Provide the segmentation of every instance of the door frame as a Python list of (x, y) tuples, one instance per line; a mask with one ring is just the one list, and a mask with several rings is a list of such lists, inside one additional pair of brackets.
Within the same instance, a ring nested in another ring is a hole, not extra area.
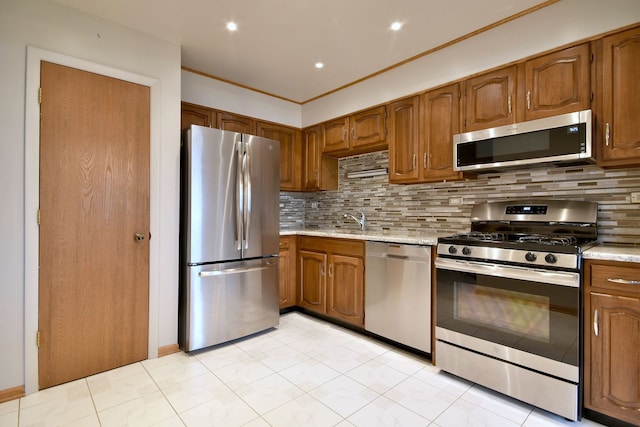
[[(36, 344), (39, 315), (39, 229), (37, 222), (37, 212), (39, 207), (40, 129), (40, 110), (38, 98), (40, 83), (40, 61), (46, 61), (150, 87), (150, 233), (155, 236), (160, 236), (158, 227), (160, 191), (160, 114), (161, 110), (160, 95), (160, 81), (155, 78), (130, 72), (70, 56), (33, 47), (27, 45), (25, 101), (25, 147), (24, 242), (25, 246), (24, 285), (24, 345), (25, 393), (30, 394), (39, 391), (38, 376), (38, 348)], [(160, 243), (158, 237), (150, 240), (149, 269), (149, 313), (148, 358), (156, 358), (158, 354), (159, 302), (159, 262)]]

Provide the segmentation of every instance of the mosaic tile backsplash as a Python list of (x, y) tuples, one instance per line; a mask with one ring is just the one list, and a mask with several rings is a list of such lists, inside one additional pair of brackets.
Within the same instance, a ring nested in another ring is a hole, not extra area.
[(455, 233), (469, 230), (471, 207), (476, 203), (495, 200), (532, 199), (560, 199), (592, 201), (599, 203), (598, 220), (599, 239), (606, 243), (622, 243), (640, 245), (640, 204), (631, 204), (630, 193), (640, 191), (640, 168), (617, 169), (605, 170), (594, 165), (563, 167), (546, 167), (488, 173), (479, 175), (475, 179), (451, 182), (407, 185), (389, 184), (387, 175), (364, 178), (347, 178), (347, 173), (388, 167), (388, 151), (373, 153), (339, 159), (339, 190), (335, 191), (304, 193), (282, 192), (280, 196), (281, 217), (281, 229), (303, 228), (340, 229), (356, 230), (358, 226), (354, 221), (342, 219), (345, 212), (355, 214), (358, 209), (366, 213), (368, 230), (426, 233), (431, 232)]

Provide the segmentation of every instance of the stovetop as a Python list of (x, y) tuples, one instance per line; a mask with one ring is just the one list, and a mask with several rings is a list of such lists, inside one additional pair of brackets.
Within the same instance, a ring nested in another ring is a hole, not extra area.
[(537, 201), (508, 201), (481, 203), (475, 206), (472, 211), (472, 220), (470, 232), (455, 235), (438, 239), (437, 253), (441, 256), (465, 259), (474, 259), (549, 268), (579, 269), (581, 252), (596, 244), (597, 234), (596, 218), (597, 214), (597, 204), (588, 202), (549, 200)]

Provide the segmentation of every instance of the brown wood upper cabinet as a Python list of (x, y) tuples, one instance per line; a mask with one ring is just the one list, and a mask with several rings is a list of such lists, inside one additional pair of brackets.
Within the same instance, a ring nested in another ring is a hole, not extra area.
[(640, 426), (640, 287), (634, 283), (640, 282), (640, 264), (634, 263), (588, 260), (585, 263), (585, 374), (584, 403), (585, 407), (620, 420)]
[(389, 117), (388, 121), (389, 127), (389, 181), (392, 183), (408, 183), (417, 182), (420, 178), (420, 171), (418, 163), (418, 157), (420, 150), (420, 139), (419, 135), (420, 127), (419, 112), (420, 100), (419, 96), (414, 96), (394, 102), (389, 105)]
[(216, 112), (211, 109), (187, 103), (182, 103), (181, 114), (181, 130), (186, 130), (192, 125), (196, 125), (208, 127), (215, 127), (216, 119)]
[(280, 143), (280, 189), (287, 191), (300, 191), (302, 184), (302, 170), (301, 172), (302, 150), (301, 131), (292, 128), (270, 123), (257, 122), (256, 127), (258, 137), (259, 136), (279, 141)]
[(459, 120), (460, 88), (459, 84), (454, 84), (421, 94), (420, 115), (421, 120), (420, 127), (422, 170), (421, 180), (424, 182), (458, 180), (463, 178), (462, 172), (453, 171), (453, 136), (460, 132)]
[(386, 110), (386, 106), (380, 106), (348, 116), (343, 117), (326, 122), (322, 124), (322, 153), (328, 155), (343, 156), (368, 152), (386, 149), (387, 145)]
[(578, 111), (590, 108), (591, 100), (590, 72), (592, 60), (590, 43), (580, 45), (542, 56), (524, 62), (525, 87), (524, 100), (524, 108), (519, 108), (518, 112), (522, 111), (525, 115), (519, 115), (518, 121), (525, 121)]
[(217, 117), (217, 123), (215, 127), (219, 129), (235, 132), (256, 135), (256, 121), (248, 117), (233, 114), (225, 112), (218, 112)]
[(521, 63), (479, 75), (465, 81), (464, 132), (500, 126), (587, 109), (591, 107), (591, 66), (592, 62), (591, 47), (589, 43), (579, 45), (536, 57)]
[(314, 126), (304, 130), (303, 135), (303, 151), (302, 155), (303, 171), (303, 178), (302, 189), (306, 191), (327, 190), (337, 190), (338, 186), (338, 158), (323, 156), (321, 148), (321, 130), (320, 126)]
[(464, 131), (466, 132), (511, 124), (516, 122), (514, 109), (517, 101), (516, 84), (516, 77), (517, 73), (516, 66), (511, 66), (505, 68), (489, 72), (464, 81), (465, 100), (464, 107)]
[(408, 98), (390, 104), (389, 131), (389, 181), (393, 183), (407, 183), (428, 182), (461, 179), (463, 174), (453, 171), (453, 135), (459, 132), (459, 111), (460, 87), (458, 83), (427, 92), (421, 95)]
[(640, 91), (640, 27), (606, 37), (598, 42), (599, 74), (597, 95), (598, 99), (596, 129), (596, 138), (599, 148), (598, 164), (602, 166), (640, 166), (640, 105), (638, 98)]

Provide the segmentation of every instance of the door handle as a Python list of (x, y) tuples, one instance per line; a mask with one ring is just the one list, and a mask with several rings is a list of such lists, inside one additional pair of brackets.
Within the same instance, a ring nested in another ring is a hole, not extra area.
[(596, 337), (599, 335), (598, 315), (598, 311), (597, 308), (594, 312), (593, 323), (594, 333)]
[(145, 238), (144, 234), (140, 233), (135, 233), (134, 236), (135, 241), (140, 242), (145, 240)]

